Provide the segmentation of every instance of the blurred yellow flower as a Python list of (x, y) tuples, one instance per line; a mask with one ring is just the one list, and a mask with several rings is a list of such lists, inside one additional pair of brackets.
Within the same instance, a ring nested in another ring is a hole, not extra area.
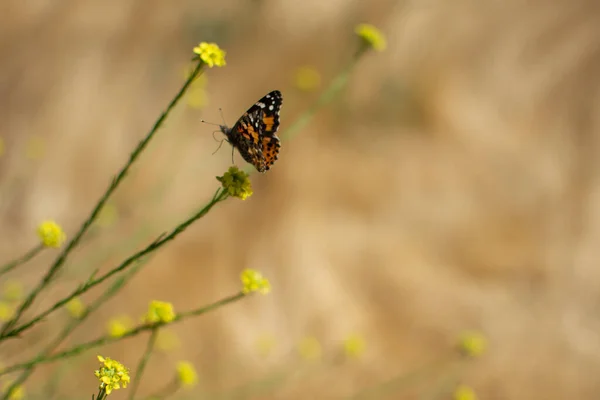
[(360, 37), (364, 44), (369, 46), (378, 51), (382, 51), (386, 49), (387, 45), (386, 39), (382, 32), (379, 29), (372, 25), (363, 23), (356, 26), (355, 33)]
[(13, 317), (15, 313), (15, 309), (14, 306), (10, 305), (10, 304), (3, 301), (0, 301), (0, 320), (1, 322), (5, 322), (9, 320)]
[(176, 315), (174, 311), (173, 306), (171, 303), (154, 300), (149, 303), (148, 311), (144, 317), (144, 321), (148, 323), (167, 323), (172, 321), (175, 319)]
[(180, 384), (184, 387), (190, 388), (196, 385), (198, 381), (197, 373), (192, 363), (185, 361), (180, 361), (177, 365), (177, 371)]
[(311, 361), (315, 361), (320, 359), (322, 354), (322, 350), (321, 346), (319, 342), (316, 338), (312, 337), (306, 337), (301, 340), (298, 346), (298, 352), (301, 357), (306, 360)]
[(303, 66), (296, 69), (294, 76), (294, 83), (297, 88), (302, 91), (313, 91), (319, 87), (321, 82), (321, 77), (318, 71), (314, 67), (308, 66)]
[(352, 334), (347, 337), (344, 341), (343, 345), (344, 347), (344, 351), (347, 357), (352, 358), (357, 358), (361, 357), (364, 353), (366, 347), (364, 338), (361, 336), (356, 334)]
[(190, 87), (187, 96), (187, 103), (189, 107), (196, 109), (202, 109), (208, 105), (208, 96), (206, 91), (204, 88), (194, 87)]
[(41, 136), (35, 135), (29, 138), (26, 143), (26, 147), (25, 154), (28, 159), (35, 160), (41, 159), (45, 153), (45, 141)]
[(246, 294), (253, 292), (259, 292), (262, 294), (268, 294), (270, 291), (270, 284), (268, 279), (264, 278), (261, 273), (255, 270), (251, 269), (246, 269), (241, 273), (240, 277), (243, 285), (242, 292)]
[(86, 311), (86, 307), (79, 297), (74, 297), (76, 298), (71, 299), (65, 306), (70, 315), (75, 318), (78, 319), (82, 317)]
[[(11, 392), (10, 396), (7, 398), (10, 400), (20, 400), (24, 398), (25, 394), (25, 390), (23, 386), (21, 385), (17, 385)], [(3, 383), (2, 388), (3, 394), (4, 392), (5, 394), (9, 387), (13, 384), (14, 380), (8, 380)]]
[(23, 296), (23, 287), (22, 283), (16, 280), (9, 280), (4, 283), (2, 293), (4, 299), (8, 301), (15, 301), (21, 299)]
[(466, 355), (472, 357), (477, 357), (481, 355), (486, 351), (487, 347), (487, 339), (482, 333), (474, 331), (466, 331), (461, 334), (458, 345), (461, 352)]
[(108, 227), (114, 225), (118, 219), (118, 210), (115, 204), (109, 202), (104, 205), (97, 217), (96, 222), (99, 226), (104, 227)]
[(130, 331), (133, 326), (133, 322), (131, 318), (125, 315), (120, 316), (112, 319), (108, 322), (108, 332), (110, 336), (115, 337), (120, 337)]
[(193, 52), (198, 55), (201, 61), (211, 68), (215, 66), (221, 67), (226, 65), (225, 58), (226, 53), (224, 50), (220, 49), (218, 45), (214, 43), (201, 42), (200, 44), (193, 49)]
[(465, 385), (459, 385), (455, 390), (453, 394), (453, 399), (456, 400), (477, 400), (477, 398), (476, 394), (473, 389)]
[(57, 248), (61, 246), (64, 242), (66, 240), (66, 236), (61, 227), (54, 221), (49, 220), (47, 221), (43, 221), (38, 227), (37, 232), (42, 242), (46, 247), (50, 247)]
[(261, 357), (267, 357), (272, 351), (275, 347), (276, 341), (274, 337), (270, 335), (262, 335), (257, 339), (256, 344), (258, 352)]
[(100, 382), (100, 389), (104, 390), (108, 396), (113, 390), (121, 389), (120, 387), (126, 388), (130, 381), (129, 370), (120, 363), (107, 357), (107, 359), (99, 355), (97, 357), (101, 364), (101, 368), (95, 371), (95, 376), (99, 378)]
[(225, 174), (221, 177), (215, 177), (221, 183), (223, 188), (225, 188), (230, 196), (236, 197), (245, 200), (253, 194), (251, 183), (246, 172), (242, 171), (236, 166), (231, 166)]
[(181, 342), (177, 334), (172, 330), (167, 328), (163, 328), (158, 331), (156, 342), (156, 347), (160, 350), (166, 352), (179, 348), (181, 346)]

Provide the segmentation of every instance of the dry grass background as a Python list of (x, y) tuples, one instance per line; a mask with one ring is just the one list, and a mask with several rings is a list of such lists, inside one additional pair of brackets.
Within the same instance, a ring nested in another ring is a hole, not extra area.
[[(126, 290), (75, 333), (70, 344), (104, 333), (107, 320), (119, 313), (142, 314), (151, 298), (172, 301), (178, 310), (191, 309), (236, 291), (241, 268), (257, 268), (272, 280), (273, 292), (268, 297), (256, 296), (175, 328), (183, 347), (152, 360), (141, 393), (155, 391), (177, 359), (189, 358), (199, 369), (202, 388), (210, 392), (227, 389), (289, 365), (295, 344), (305, 336), (317, 336), (328, 353), (349, 333), (359, 332), (367, 339), (367, 355), (352, 366), (325, 368), (294, 376), (262, 398), (340, 398), (419, 366), (448, 350), (458, 333), (468, 328), (486, 332), (491, 351), (462, 377), (485, 399), (597, 399), (600, 364), (599, 277), (597, 243), (600, 236), (599, 187), (597, 153), (599, 128), (600, 8), (596, 1), (377, 1), (255, 0), (218, 2), (86, 1), (4, 2), (0, 16), (0, 134), (7, 146), (0, 163), (0, 216), (4, 233), (0, 246), (3, 260), (13, 258), (34, 244), (34, 227), (44, 218), (56, 218), (70, 234), (76, 230), (112, 178), (183, 81), (183, 71), (193, 46), (201, 40), (216, 41), (228, 51), (226, 68), (207, 71), (210, 103), (202, 112), (180, 105), (114, 197), (120, 220), (74, 253), (61, 280), (32, 307), (40, 311), (49, 301), (72, 288), (97, 265), (107, 269), (203, 204), (217, 187), (214, 177), (229, 166), (230, 151), (224, 147), (216, 154), (210, 126), (198, 123), (200, 118), (220, 122), (219, 106), (229, 123), (267, 90), (282, 89), (285, 99), (282, 122), (283, 129), (315, 98), (292, 89), (291, 77), (297, 65), (316, 65), (328, 82), (352, 52), (352, 28), (357, 22), (371, 21), (388, 35), (389, 49), (364, 56), (341, 99), (325, 110), (293, 140), (284, 143), (280, 159), (269, 174), (253, 176), (255, 195), (246, 202), (228, 200), (159, 253)], [(95, 351), (67, 363), (78, 368), (60, 381), (62, 398), (88, 396), (94, 386)], [(7, 364), (31, 353), (31, 346), (63, 324), (65, 315), (53, 317), (16, 343), (4, 344), (0, 356)], [(98, 351), (133, 367), (144, 348), (145, 338), (132, 339)], [(55, 255), (46, 254), (14, 276), (31, 288)], [(257, 356), (256, 341), (266, 333), (277, 339), (274, 352), (266, 361)], [(38, 387), (61, 367), (54, 363), (38, 370), (27, 386)], [(43, 143), (43, 156), (32, 159), (25, 156), (32, 139)]]

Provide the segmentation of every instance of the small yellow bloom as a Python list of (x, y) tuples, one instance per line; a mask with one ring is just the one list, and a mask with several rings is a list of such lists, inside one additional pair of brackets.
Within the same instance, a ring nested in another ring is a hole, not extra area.
[(345, 354), (350, 358), (359, 358), (364, 353), (366, 345), (364, 339), (359, 335), (354, 334), (347, 337), (344, 341), (343, 345)]
[(294, 83), (297, 88), (302, 91), (313, 91), (319, 87), (321, 82), (321, 77), (318, 71), (314, 67), (308, 66), (303, 66), (298, 68), (295, 72), (294, 79)]
[(76, 298), (71, 299), (65, 306), (70, 315), (75, 318), (78, 319), (82, 317), (86, 311), (86, 307), (79, 297), (74, 297)]
[(274, 337), (270, 335), (264, 335), (260, 337), (257, 339), (256, 344), (259, 354), (263, 357), (267, 357), (272, 351), (275, 347), (276, 343), (276, 341)]
[(111, 203), (107, 203), (101, 210), (96, 220), (97, 224), (102, 227), (108, 227), (115, 224), (118, 219), (118, 210), (115, 204)]
[(108, 396), (113, 390), (121, 389), (120, 387), (126, 388), (130, 381), (129, 370), (120, 363), (107, 357), (107, 359), (99, 355), (97, 357), (101, 364), (101, 368), (95, 371), (95, 376), (99, 378), (100, 382), (100, 389), (104, 390)]
[(66, 236), (61, 227), (54, 221), (49, 220), (41, 223), (38, 227), (37, 231), (42, 243), (47, 247), (59, 248), (64, 242), (66, 240)]
[(473, 389), (465, 385), (459, 385), (455, 390), (453, 395), (453, 399), (456, 400), (477, 400), (477, 398), (476, 394)]
[(237, 166), (231, 166), (225, 174), (221, 177), (217, 177), (217, 180), (221, 182), (222, 186), (226, 189), (230, 196), (236, 197), (245, 200), (253, 194), (251, 183), (248, 177), (248, 174), (243, 171), (239, 170)]
[(299, 342), (298, 349), (299, 355), (304, 359), (310, 361), (315, 361), (321, 358), (322, 352), (321, 346), (319, 342), (316, 338), (312, 337), (306, 337)]
[(110, 336), (115, 337), (120, 337), (130, 331), (133, 326), (133, 322), (131, 318), (125, 315), (123, 315), (116, 318), (111, 319), (108, 324), (108, 331)]
[[(11, 392), (10, 397), (9, 395), (9, 400), (20, 400), (24, 398), (25, 394), (25, 390), (22, 385), (17, 385)], [(5, 394), (8, 389), (13, 383), (12, 379), (7, 381), (2, 384), (2, 390)]]
[(149, 323), (167, 323), (172, 321), (175, 319), (176, 315), (174, 311), (173, 306), (171, 303), (154, 300), (149, 303), (148, 311), (145, 315), (144, 320)]
[(45, 151), (45, 143), (44, 139), (40, 136), (35, 135), (30, 137), (26, 144), (26, 158), (33, 160), (37, 160), (43, 158)]
[(177, 365), (177, 371), (180, 384), (184, 387), (190, 388), (196, 385), (198, 381), (197, 373), (194, 367), (190, 362), (184, 361), (180, 361)]
[(9, 280), (4, 283), (2, 293), (4, 299), (8, 301), (15, 301), (21, 299), (23, 295), (23, 287), (22, 283), (16, 280)]
[(377, 51), (382, 51), (386, 49), (387, 45), (386, 39), (382, 32), (379, 29), (372, 25), (363, 23), (356, 26), (355, 33), (362, 39), (363, 43), (371, 47)]
[(218, 45), (214, 43), (201, 42), (200, 44), (193, 49), (194, 53), (199, 55), (200, 60), (210, 67), (216, 66), (220, 67), (226, 65), (225, 58), (226, 53), (224, 50), (220, 49)]
[(468, 331), (461, 334), (459, 342), (459, 350), (466, 355), (472, 357), (477, 357), (481, 355), (486, 351), (487, 347), (487, 340), (484, 335), (479, 332), (472, 331)]
[(255, 270), (251, 269), (246, 269), (242, 272), (240, 277), (243, 285), (242, 292), (246, 294), (253, 292), (259, 292), (262, 294), (268, 294), (270, 291), (270, 284), (268, 279), (264, 278), (261, 273)]
[(3, 301), (0, 301), (0, 320), (1, 322), (5, 322), (9, 320), (13, 317), (15, 313), (15, 309), (14, 306), (10, 305), (10, 304)]
[(159, 330), (156, 340), (156, 347), (160, 350), (166, 352), (175, 349), (180, 348), (181, 344), (180, 340), (177, 334), (172, 330), (165, 328)]

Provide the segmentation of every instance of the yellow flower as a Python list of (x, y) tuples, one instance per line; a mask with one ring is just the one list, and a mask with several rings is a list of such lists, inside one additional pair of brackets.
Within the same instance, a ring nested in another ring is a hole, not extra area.
[(9, 280), (4, 283), (3, 288), (2, 294), (4, 299), (8, 301), (12, 301), (19, 300), (23, 295), (23, 286), (21, 282), (14, 280)]
[(208, 105), (208, 96), (206, 90), (203, 88), (195, 87), (191, 86), (188, 92), (187, 99), (187, 103), (189, 107), (196, 109), (201, 109)]
[(133, 322), (131, 318), (125, 315), (123, 315), (116, 318), (111, 319), (108, 324), (109, 335), (113, 337), (120, 337), (130, 331), (133, 325)]
[(9, 320), (14, 316), (15, 312), (15, 308), (9, 304), (3, 301), (0, 301), (0, 321), (5, 322)]
[(313, 91), (319, 87), (321, 82), (321, 77), (319, 73), (315, 68), (308, 66), (303, 66), (298, 68), (295, 72), (294, 83), (297, 88), (302, 91)]
[(71, 316), (77, 319), (82, 317), (86, 311), (86, 307), (79, 297), (75, 297), (68, 302), (65, 307)]
[(225, 174), (221, 177), (217, 177), (217, 180), (221, 182), (222, 186), (226, 189), (230, 196), (236, 197), (245, 200), (253, 194), (251, 183), (248, 177), (248, 174), (240, 170), (235, 166), (231, 166)]
[(98, 359), (102, 365), (101, 365), (100, 369), (95, 371), (95, 376), (99, 378), (100, 382), (100, 389), (104, 390), (108, 396), (113, 390), (120, 389), (121, 385), (125, 389), (130, 381), (129, 371), (120, 363), (107, 357), (107, 358), (97, 355)]
[[(23, 387), (24, 386), (18, 385), (11, 391), (10, 397), (9, 395), (9, 400), (19, 400), (23, 399), (25, 395), (25, 391)], [(2, 387), (4, 394), (13, 383), (12, 379), (8, 381), (4, 382), (2, 386)]]
[(35, 135), (35, 136), (30, 137), (26, 144), (26, 156), (28, 159), (35, 160), (40, 159), (44, 156), (45, 150), (45, 144), (44, 139), (40, 136)]
[(262, 294), (268, 294), (270, 291), (270, 284), (268, 279), (264, 278), (261, 273), (255, 270), (251, 269), (246, 269), (242, 272), (240, 277), (243, 285), (242, 292), (246, 294), (253, 292), (259, 292)]
[(369, 46), (378, 51), (383, 51), (387, 46), (386, 38), (383, 34), (379, 29), (372, 25), (363, 23), (356, 26), (355, 33), (362, 39), (363, 43)]
[(263, 357), (267, 357), (272, 351), (276, 344), (275, 338), (270, 335), (262, 335), (264, 336), (259, 337), (256, 343), (258, 350), (259, 354)]
[(484, 335), (479, 332), (471, 331), (465, 331), (461, 336), (459, 342), (459, 350), (464, 354), (471, 357), (477, 357), (481, 355), (486, 351), (487, 347), (487, 340)]
[(190, 362), (184, 361), (180, 361), (177, 365), (177, 370), (179, 381), (183, 387), (190, 388), (196, 385), (198, 380), (197, 373), (194, 367)]
[(214, 43), (201, 42), (200, 44), (193, 49), (193, 52), (199, 56), (200, 60), (210, 67), (216, 66), (220, 67), (226, 65), (225, 58), (226, 51), (220, 49), (218, 45)]
[(57, 248), (61, 246), (64, 242), (66, 240), (66, 236), (61, 227), (54, 221), (49, 220), (41, 223), (38, 227), (37, 232), (42, 242), (46, 247), (50, 247)]
[(343, 345), (345, 354), (350, 358), (358, 358), (364, 353), (365, 349), (365, 342), (363, 338), (358, 335), (354, 334), (347, 337), (344, 341)]
[(476, 394), (473, 389), (465, 385), (459, 385), (455, 390), (453, 394), (453, 399), (456, 400), (477, 400), (477, 398)]
[(96, 220), (97, 224), (102, 227), (108, 227), (114, 224), (118, 219), (118, 210), (116, 206), (112, 203), (107, 203), (101, 210)]
[(4, 139), (0, 137), (0, 156), (2, 156), (4, 154), (5, 150), (5, 144)]
[(311, 361), (315, 361), (321, 358), (322, 352), (321, 346), (319, 342), (316, 338), (312, 337), (306, 337), (299, 342), (298, 349), (299, 354), (303, 359)]
[(164, 351), (169, 351), (180, 347), (181, 343), (179, 338), (175, 332), (167, 328), (163, 328), (159, 330), (156, 340), (156, 346), (159, 350)]
[(145, 322), (152, 323), (167, 323), (173, 321), (176, 316), (171, 303), (154, 300), (150, 302), (148, 310), (144, 317)]

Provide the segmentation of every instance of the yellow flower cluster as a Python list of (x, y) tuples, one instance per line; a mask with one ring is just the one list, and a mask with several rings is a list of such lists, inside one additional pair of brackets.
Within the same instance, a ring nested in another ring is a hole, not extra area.
[(251, 269), (245, 269), (241, 274), (241, 280), (243, 285), (242, 292), (246, 294), (253, 292), (259, 292), (262, 294), (268, 294), (270, 291), (270, 282), (265, 278), (258, 271)]
[(485, 336), (479, 332), (471, 331), (467, 331), (462, 334), (459, 340), (459, 350), (464, 354), (470, 357), (477, 357), (482, 355), (486, 351), (487, 347), (487, 340)]
[(193, 52), (198, 55), (201, 61), (211, 68), (215, 66), (221, 67), (226, 65), (225, 58), (226, 53), (224, 50), (220, 49), (218, 45), (214, 43), (201, 42), (200, 44), (193, 49)]
[(227, 191), (230, 196), (236, 197), (245, 200), (253, 194), (251, 183), (248, 177), (248, 174), (240, 170), (235, 166), (231, 166), (227, 172), (221, 177), (217, 177), (217, 179)]
[(148, 310), (144, 317), (144, 321), (148, 323), (167, 323), (172, 321), (175, 319), (176, 315), (174, 311), (173, 306), (171, 303), (154, 300), (150, 302)]
[(37, 232), (44, 246), (49, 247), (57, 248), (61, 246), (64, 242), (66, 240), (66, 236), (61, 227), (54, 221), (49, 220), (41, 223), (38, 227)]
[(387, 46), (387, 42), (385, 37), (379, 29), (372, 25), (363, 23), (356, 26), (355, 32), (361, 39), (363, 43), (371, 47), (377, 51), (381, 51), (385, 50)]
[(177, 365), (177, 371), (180, 384), (184, 387), (189, 388), (195, 386), (198, 380), (197, 374), (195, 369), (193, 365), (189, 362), (185, 361), (180, 361)]
[(130, 381), (129, 371), (120, 363), (107, 357), (107, 358), (97, 355), (98, 359), (102, 365), (99, 369), (95, 371), (95, 376), (99, 378), (100, 382), (100, 389), (105, 391), (108, 396), (113, 390), (121, 389), (121, 385), (125, 389)]

